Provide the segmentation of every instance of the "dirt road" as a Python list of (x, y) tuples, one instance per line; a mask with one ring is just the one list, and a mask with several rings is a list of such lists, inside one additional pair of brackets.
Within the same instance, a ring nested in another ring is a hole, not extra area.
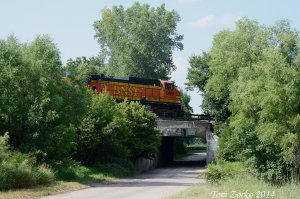
[(181, 191), (191, 186), (196, 183), (204, 183), (203, 179), (199, 178), (198, 176), (204, 169), (204, 167), (196, 166), (191, 166), (187, 167), (173, 167), (157, 169), (149, 171), (143, 174), (141, 174), (132, 178), (121, 179), (111, 184), (107, 185), (100, 184), (94, 187), (72, 192), (70, 192), (63, 194), (45, 197), (43, 199), (110, 199), (156, 199), (165, 197)]

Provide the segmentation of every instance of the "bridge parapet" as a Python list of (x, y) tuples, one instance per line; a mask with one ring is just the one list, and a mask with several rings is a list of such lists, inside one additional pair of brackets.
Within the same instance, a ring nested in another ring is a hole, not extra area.
[(194, 136), (201, 137), (205, 138), (207, 129), (210, 128), (211, 123), (206, 121), (188, 121), (168, 120), (163, 120), (159, 119), (158, 121), (157, 119), (157, 128), (162, 132), (162, 136)]

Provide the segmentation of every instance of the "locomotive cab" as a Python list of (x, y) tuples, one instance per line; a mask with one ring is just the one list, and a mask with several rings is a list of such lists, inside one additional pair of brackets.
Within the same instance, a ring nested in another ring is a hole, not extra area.
[(161, 101), (169, 102), (178, 103), (180, 99), (180, 93), (176, 87), (175, 88), (174, 82), (170, 81), (162, 80), (160, 80), (161, 86), (161, 94), (160, 92)]

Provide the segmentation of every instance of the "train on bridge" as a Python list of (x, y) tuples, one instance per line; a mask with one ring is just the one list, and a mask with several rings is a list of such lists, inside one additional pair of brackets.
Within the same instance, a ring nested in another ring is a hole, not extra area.
[(145, 106), (150, 110), (155, 113), (159, 116), (170, 117), (180, 117), (184, 115), (184, 112), (182, 108), (180, 98), (180, 94), (179, 90), (175, 86), (174, 82), (165, 80), (147, 79), (134, 77), (120, 78), (109, 77), (102, 74), (93, 74), (89, 76), (88, 87), (95, 91), (97, 93), (107, 92), (115, 99), (119, 102), (125, 99), (132, 101), (138, 101)]

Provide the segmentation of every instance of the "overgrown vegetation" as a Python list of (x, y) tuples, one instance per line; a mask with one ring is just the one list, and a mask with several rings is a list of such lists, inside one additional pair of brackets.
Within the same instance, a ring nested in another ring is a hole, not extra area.
[(92, 96), (92, 100), (88, 107), (85, 117), (83, 119), (78, 131), (77, 143), (76, 158), (86, 165), (90, 165), (99, 161), (103, 163), (114, 161), (116, 159), (132, 159), (140, 157), (151, 158), (153, 157), (160, 143), (157, 130), (155, 130), (156, 124), (156, 118), (155, 114), (145, 110), (144, 106), (137, 102), (131, 102), (125, 101), (118, 104), (107, 93)]
[(93, 165), (94, 166), (87, 167), (73, 161), (63, 162), (59, 164), (53, 165), (53, 168), (56, 172), (56, 179), (58, 180), (78, 182), (86, 184), (96, 183), (103, 182), (108, 182), (118, 177), (128, 176), (134, 174), (134, 169), (132, 163), (128, 160), (117, 160), (110, 163), (101, 163), (103, 164), (98, 163)]
[[(20, 188), (53, 182), (55, 175), (57, 179), (82, 181), (93, 180), (100, 181), (104, 179), (101, 175), (112, 172), (109, 176), (114, 177), (133, 174), (133, 168), (130, 160), (140, 157), (153, 158), (160, 143), (157, 135), (155, 114), (146, 110), (140, 103), (124, 101), (118, 104), (106, 93), (99, 95), (93, 93), (86, 88), (86, 78), (89, 71), (96, 70), (96, 67), (88, 64), (97, 63), (97, 60), (69, 63), (67, 68), (63, 68), (60, 59), (58, 50), (49, 37), (45, 36), (39, 36), (32, 43), (20, 44), (12, 35), (6, 40), (0, 40), (0, 135), (7, 133), (1, 140), (0, 167), (0, 189)], [(69, 78), (63, 78), (63, 73), (68, 69)], [(99, 177), (95, 172), (99, 172)], [(71, 162), (80, 162), (75, 164)]]
[(19, 153), (21, 152), (13, 151), (9, 150), (8, 141), (9, 137), (7, 132), (4, 136), (0, 136), (0, 190), (12, 188), (22, 188), (35, 185), (48, 184), (54, 181), (54, 174), (47, 166), (43, 165), (36, 166), (34, 159), (24, 154)]
[(220, 135), (218, 158), (229, 161), (241, 161), (254, 170), (255, 176), (275, 184), (281, 184), (290, 180), (300, 180), (299, 172), (300, 164), (299, 158), (300, 146), (299, 136), (300, 122), (300, 75), (299, 32), (291, 28), (288, 20), (282, 20), (271, 26), (262, 25), (255, 21), (244, 18), (236, 22), (236, 30), (225, 30), (215, 35), (212, 48), (209, 52), (205, 52), (201, 55), (191, 57), (190, 61), (191, 67), (188, 74), (190, 88), (196, 87), (203, 92), (204, 101), (202, 108), (207, 113), (213, 115), (216, 123), (215, 129), (217, 134)]
[(247, 173), (247, 169), (239, 162), (219, 162), (218, 164), (214, 163), (210, 164), (207, 169), (204, 173), (204, 176), (207, 181), (211, 183), (218, 183), (222, 181), (227, 180), (236, 176), (242, 175)]
[[(126, 101), (118, 104), (106, 93), (97, 95), (87, 89), (87, 80), (90, 73), (105, 73), (109, 75), (133, 76), (148, 78), (166, 78), (175, 67), (172, 57), (172, 49), (183, 49), (182, 41), (183, 36), (177, 33), (176, 27), (181, 18), (175, 11), (167, 11), (164, 5), (153, 9), (147, 4), (134, 3), (132, 7), (125, 9), (121, 6), (103, 10), (101, 19), (95, 22), (96, 37), (99, 42), (101, 51), (98, 56), (89, 58), (81, 57), (74, 60), (70, 59), (64, 67), (61, 62), (58, 48), (48, 36), (37, 36), (32, 42), (21, 43), (13, 36), (0, 40), (0, 137), (0, 174), (0, 189), (20, 188), (49, 183), (55, 179), (66, 180), (101, 182), (110, 178), (133, 174), (133, 168), (131, 160), (139, 157), (153, 158), (160, 143), (156, 126), (156, 115), (144, 109), (140, 103)], [(185, 95), (186, 111), (190, 111), (188, 95)]]

